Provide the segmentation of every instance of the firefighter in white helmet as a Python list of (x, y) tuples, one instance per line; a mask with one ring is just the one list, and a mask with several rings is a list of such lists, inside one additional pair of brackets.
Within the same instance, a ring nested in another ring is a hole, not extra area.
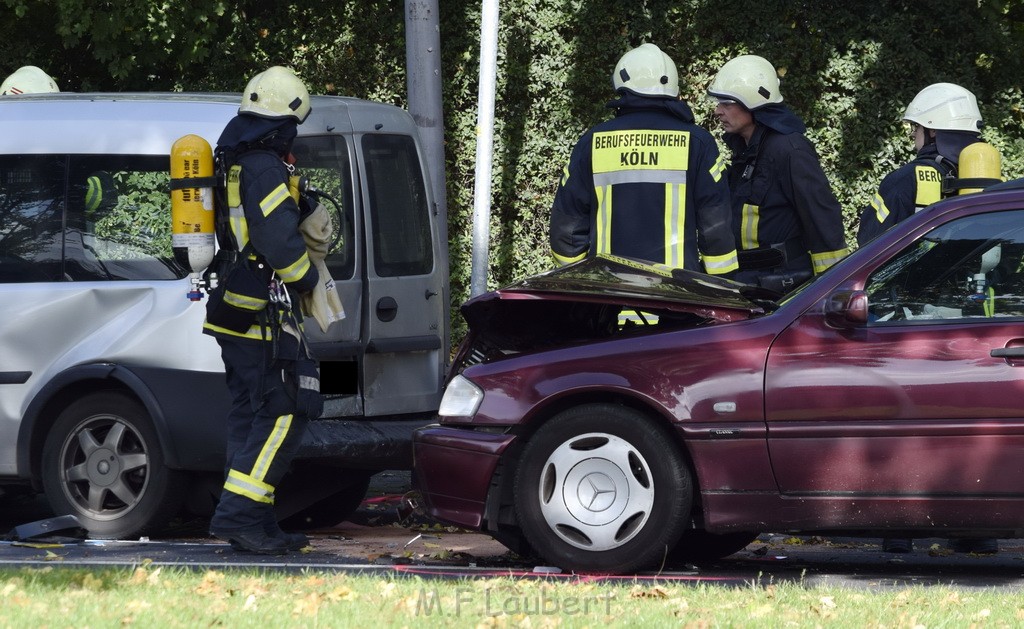
[(310, 97), (304, 84), (291, 70), (277, 65), (255, 76), (246, 86), (238, 112), (221, 133), (215, 154), (227, 188), (219, 191), (215, 205), (218, 241), (221, 249), (214, 264), (221, 281), (208, 300), (204, 332), (215, 337), (221, 348), (232, 405), (227, 422), (228, 439), (225, 482), (209, 531), (239, 550), (275, 555), (302, 548), (309, 542), (303, 534), (282, 532), (274, 515), (275, 491), (297, 450), (308, 420), (318, 417), (322, 409), (317, 366), (309, 355), (303, 338), (299, 297), (313, 290), (318, 282), (318, 270), (312, 265), (299, 227), (302, 216), (299, 200), (291, 194), (289, 186), (294, 168), (291, 148), (299, 126), (310, 113)]
[(564, 265), (594, 254), (613, 254), (716, 275), (728, 275), (737, 269), (736, 251), (730, 225), (729, 195), (718, 147), (710, 133), (696, 124), (690, 107), (680, 99), (677, 70), (674, 61), (654, 44), (646, 43), (623, 54), (612, 73), (612, 84), (618, 97), (607, 105), (616, 116), (589, 129), (574, 146), (554, 198), (550, 222), (550, 243), (555, 260)]
[(0, 86), (0, 95), (15, 95), (39, 93), (55, 93), (60, 91), (55, 82), (46, 72), (35, 66), (27, 65), (18, 69), (6, 78)]
[(942, 182), (946, 177), (956, 177), (961, 150), (979, 141), (982, 119), (975, 95), (961, 86), (949, 83), (936, 83), (923, 88), (906, 108), (903, 119), (910, 127), (910, 131), (917, 153), (913, 160), (885, 176), (870, 203), (863, 211), (857, 238), (858, 244), (862, 245), (909, 216), (942, 198)]
[(714, 115), (724, 130), (724, 140), (733, 153), (728, 177), (732, 198), (732, 222), (739, 248), (740, 271), (736, 279), (784, 293), (834, 264), (848, 253), (840, 206), (821, 167), (816, 151), (804, 135), (806, 128), (802, 120), (783, 103), (779, 78), (772, 64), (761, 56), (743, 55), (729, 61), (719, 70), (708, 92), (715, 101)]

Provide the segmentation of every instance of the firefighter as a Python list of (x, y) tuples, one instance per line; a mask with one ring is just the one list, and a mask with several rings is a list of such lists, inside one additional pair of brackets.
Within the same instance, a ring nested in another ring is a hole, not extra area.
[(55, 82), (48, 74), (38, 67), (29, 65), (21, 67), (6, 78), (0, 86), (0, 95), (15, 95), (39, 93), (55, 93), (60, 91)]
[(722, 276), (738, 269), (729, 216), (729, 195), (718, 147), (709, 132), (695, 124), (691, 108), (679, 98), (678, 72), (673, 61), (654, 44), (646, 43), (622, 55), (614, 70), (611, 80), (618, 97), (607, 105), (616, 116), (589, 129), (574, 146), (552, 204), (549, 241), (557, 264), (569, 264), (592, 254), (612, 254)]
[(783, 103), (778, 75), (770, 62), (757, 55), (742, 55), (729, 61), (719, 70), (708, 92), (716, 101), (714, 115), (724, 130), (724, 141), (733, 153), (728, 175), (732, 199), (732, 223), (739, 249), (740, 269), (736, 279), (784, 293), (831, 266), (847, 254), (841, 207), (831, 189), (814, 148), (804, 135), (806, 128), (802, 120)]
[(204, 332), (213, 335), (220, 346), (232, 403), (228, 418), (228, 437), (225, 484), (209, 529), (212, 535), (230, 542), (234, 549), (274, 555), (301, 548), (309, 542), (303, 534), (281, 532), (274, 515), (275, 491), (296, 452), (308, 420), (316, 418), (322, 409), (316, 364), (310, 359), (302, 336), (299, 297), (311, 291), (319, 281), (316, 268), (311, 264), (300, 228), (300, 204), (288, 189), (293, 169), (291, 151), (298, 127), (310, 113), (310, 97), (302, 81), (290, 70), (276, 65), (250, 79), (237, 114), (222, 131), (215, 154), (227, 182), (216, 208), (220, 252), (213, 266), (221, 280), (208, 301)]
[(975, 95), (963, 87), (949, 83), (936, 83), (921, 90), (907, 107), (903, 120), (909, 124), (917, 155), (913, 160), (885, 176), (870, 203), (862, 212), (857, 239), (860, 246), (942, 197), (941, 182), (948, 177), (956, 177), (960, 154), (966, 146), (980, 141), (982, 119)]

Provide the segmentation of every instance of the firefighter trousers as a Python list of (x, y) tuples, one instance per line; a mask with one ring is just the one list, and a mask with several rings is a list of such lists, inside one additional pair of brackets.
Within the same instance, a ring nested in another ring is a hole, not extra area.
[(210, 523), (210, 529), (222, 533), (260, 529), (273, 514), (276, 488), (285, 474), (300, 445), (307, 421), (306, 416), (296, 412), (295, 398), (286, 391), (281, 372), (281, 364), (272, 358), (272, 344), (218, 337), (232, 404), (227, 420), (226, 479), (217, 508)]

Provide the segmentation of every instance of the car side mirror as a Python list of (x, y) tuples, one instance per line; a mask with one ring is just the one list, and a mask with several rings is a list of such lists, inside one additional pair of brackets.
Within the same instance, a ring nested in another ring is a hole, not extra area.
[(866, 292), (861, 290), (846, 290), (833, 293), (829, 296), (825, 304), (825, 321), (831, 327), (839, 329), (850, 329), (865, 326), (868, 320), (868, 298)]

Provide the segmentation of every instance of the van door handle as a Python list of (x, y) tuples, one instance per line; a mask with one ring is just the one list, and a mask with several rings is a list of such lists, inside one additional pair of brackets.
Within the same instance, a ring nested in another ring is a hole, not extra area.
[(376, 305), (376, 313), (379, 320), (383, 322), (389, 322), (395, 319), (397, 315), (398, 305), (395, 299), (389, 296), (386, 296), (379, 299)]

